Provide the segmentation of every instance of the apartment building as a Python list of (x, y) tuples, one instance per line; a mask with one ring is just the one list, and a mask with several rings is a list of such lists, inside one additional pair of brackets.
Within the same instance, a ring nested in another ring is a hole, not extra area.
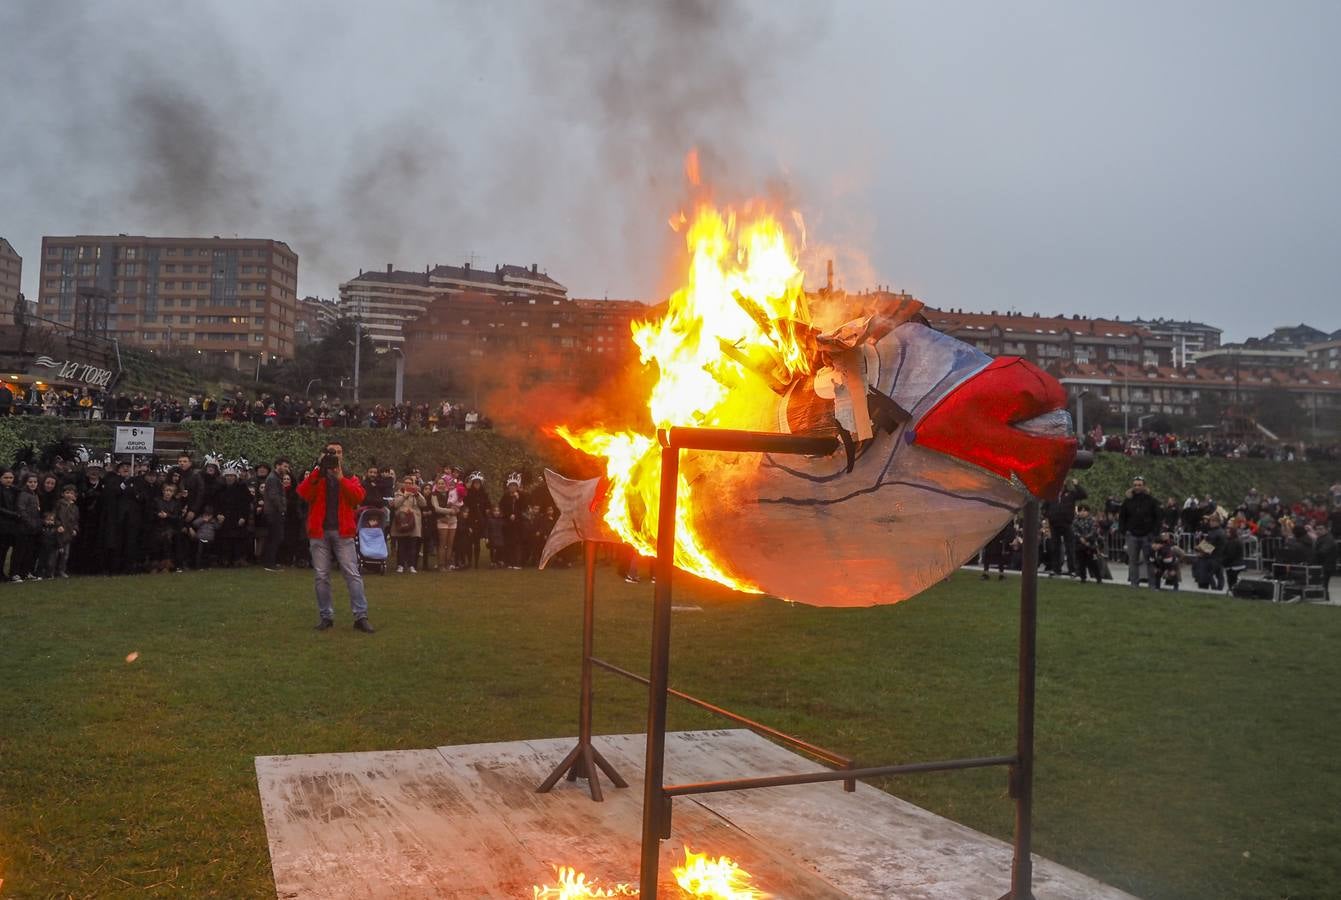
[(1309, 367), (1315, 370), (1321, 370), (1336, 371), (1341, 370), (1341, 328), (1331, 334), (1326, 340), (1311, 344), (1306, 347), (1306, 356)]
[(519, 301), (567, 301), (567, 289), (534, 264), (528, 268), (512, 265), (500, 265), (490, 269), (478, 269), (468, 262), (461, 266), (426, 266), (424, 272), (396, 270), (393, 264), (387, 264), (385, 271), (361, 270), (358, 276), (340, 285), (340, 314), (360, 319), (365, 333), (381, 348), (400, 347), (405, 341), (404, 327), (416, 320), (437, 300), (470, 293)]
[(1124, 320), (1126, 324), (1143, 329), (1156, 338), (1166, 338), (1171, 342), (1174, 363), (1175, 367), (1186, 367), (1196, 358), (1196, 354), (1220, 347), (1223, 330), (1209, 324), (1185, 320), (1178, 320), (1162, 318), (1138, 319)]
[(421, 317), (405, 326), (403, 346), (409, 374), (435, 374), (464, 389), (474, 390), (480, 377), (497, 378), (496, 366), (502, 365), (517, 383), (551, 382), (580, 385), (616, 371), (638, 354), (630, 335), (630, 324), (651, 314), (647, 304), (628, 300), (571, 300), (554, 296), (513, 297), (475, 292), (464, 292), (435, 298)]
[(1155, 335), (1143, 327), (1124, 322), (1076, 315), (1047, 317), (1037, 314), (965, 312), (961, 309), (938, 309), (926, 307), (922, 313), (931, 326), (974, 346), (993, 356), (1020, 356), (1044, 368), (1065, 361), (1087, 364), (1113, 363), (1162, 366), (1173, 366), (1173, 339)]
[(294, 357), (298, 258), (285, 242), (271, 239), (227, 238), (152, 237), (121, 234), (50, 236), (42, 238), (37, 315), (59, 323), (73, 324), (77, 295), (81, 289), (94, 289), (108, 296), (107, 336), (126, 344), (158, 352), (195, 354), (204, 361), (245, 369)]
[(328, 332), (340, 315), (339, 307), (337, 301), (308, 295), (298, 301), (294, 330), (296, 342), (300, 345), (319, 340)]
[(1081, 364), (1067, 361), (1054, 366), (1051, 371), (1066, 389), (1073, 404), (1083, 392), (1091, 394), (1115, 408), (1137, 417), (1143, 414), (1195, 415), (1201, 408), (1221, 409), (1254, 402), (1257, 395), (1268, 389), (1280, 389), (1292, 397), (1302, 413), (1310, 413), (1315, 417), (1341, 415), (1341, 374), (1334, 371), (1318, 371), (1303, 367), (1242, 367), (1235, 369), (1201, 366), (1185, 368), (1123, 364)]
[(21, 292), (22, 259), (7, 239), (0, 235), (0, 315), (3, 321), (12, 321), (12, 304)]

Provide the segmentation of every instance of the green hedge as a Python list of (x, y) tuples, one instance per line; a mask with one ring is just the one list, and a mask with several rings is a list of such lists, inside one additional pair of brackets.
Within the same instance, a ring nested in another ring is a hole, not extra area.
[(1253, 486), (1265, 495), (1278, 494), (1285, 502), (1293, 502), (1304, 496), (1322, 493), (1332, 484), (1341, 481), (1341, 463), (1307, 462), (1278, 462), (1256, 459), (1129, 457), (1114, 453), (1098, 453), (1093, 469), (1077, 473), (1077, 478), (1095, 502), (1110, 496), (1122, 496), (1136, 475), (1144, 477), (1151, 492), (1161, 500), (1171, 495), (1181, 503), (1188, 496), (1204, 497), (1209, 495), (1225, 505), (1239, 502)]
[[(490, 485), (498, 488), (510, 471), (526, 472), (528, 485), (535, 483), (545, 462), (524, 444), (494, 431), (449, 432), (397, 431), (378, 429), (341, 429), (277, 428), (247, 424), (191, 422), (180, 426), (192, 435), (192, 448), (197, 454), (216, 453), (226, 458), (244, 457), (254, 462), (286, 456), (302, 467), (316, 459), (326, 440), (339, 439), (346, 447), (346, 456), (360, 471), (371, 463), (405, 472), (413, 463), (433, 473), (442, 462), (482, 471)], [(103, 453), (112, 445), (112, 423), (76, 422), (44, 417), (14, 417), (0, 420), (0, 460), (8, 464), (22, 447), (42, 448), (58, 440), (91, 431), (106, 432), (105, 440), (96, 445), (90, 440), (89, 447)]]
[[(500, 486), (509, 471), (523, 471), (532, 485), (547, 461), (529, 446), (494, 431), (451, 432), (395, 431), (376, 429), (340, 429), (274, 428), (248, 424), (192, 422), (181, 426), (192, 435), (193, 450), (258, 461), (286, 456), (303, 466), (317, 457), (325, 440), (337, 436), (345, 445), (347, 455), (359, 469), (373, 463), (402, 472), (412, 463), (433, 472), (442, 461), (483, 472), (491, 486)], [(1223, 502), (1238, 502), (1252, 486), (1290, 501), (1322, 491), (1341, 480), (1341, 463), (1276, 462), (1250, 459), (1127, 457), (1119, 454), (1099, 453), (1094, 467), (1077, 475), (1093, 499), (1122, 495), (1135, 475), (1143, 475), (1157, 498), (1210, 495)], [(44, 417), (0, 418), (0, 460), (8, 464), (22, 446), (39, 449), (59, 439), (90, 429), (106, 430), (106, 439), (94, 448), (101, 452), (111, 448), (111, 424), (98, 422), (76, 423)]]

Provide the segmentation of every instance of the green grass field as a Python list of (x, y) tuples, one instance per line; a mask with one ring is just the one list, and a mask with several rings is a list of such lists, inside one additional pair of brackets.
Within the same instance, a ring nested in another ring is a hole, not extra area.
[[(274, 892), (253, 767), (255, 755), (421, 747), (575, 734), (581, 577), (575, 570), (369, 577), (374, 637), (355, 633), (344, 610), (334, 631), (317, 634), (309, 574), (240, 572), (0, 585), (0, 897), (87, 897), (139, 892), (160, 896), (273, 897)], [(1334, 898), (1341, 875), (1341, 610), (1045, 582), (1041, 587), (1035, 849), (1039, 852), (1145, 898)], [(859, 610), (812, 609), (681, 582), (676, 603), (698, 603), (702, 610), (675, 613), (672, 684), (873, 763), (1004, 753), (1013, 749), (1017, 580), (983, 583), (963, 573), (924, 595), (896, 606)], [(902, 778), (885, 786), (901, 796), (989, 833), (1009, 837), (1012, 813), (1001, 769)], [(608, 567), (599, 571), (598, 653), (636, 670), (646, 670), (651, 588), (626, 585)], [(646, 695), (638, 686), (597, 674), (597, 731), (640, 731)], [(671, 726), (690, 729), (721, 724), (682, 705), (672, 705)]]

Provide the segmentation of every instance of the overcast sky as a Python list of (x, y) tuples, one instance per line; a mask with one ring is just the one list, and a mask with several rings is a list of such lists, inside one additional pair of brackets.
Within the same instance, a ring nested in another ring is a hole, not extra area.
[(1341, 2), (798, 3), (398, 1), (351, 5), (312, 0), (167, 3), (3, 0), (0, 4), (0, 230), (25, 258), (25, 291), (35, 297), (40, 235), (86, 232), (228, 235), (283, 238), (300, 254), (300, 293), (330, 296), (361, 268), (536, 262), (581, 297), (656, 299), (673, 283), (673, 239), (665, 220), (685, 199), (682, 155), (696, 144), (719, 197), (738, 199), (765, 192), (804, 212), (816, 261), (832, 254), (848, 289), (888, 284), (943, 307), (1207, 319), (1236, 340), (1289, 322), (1341, 329), (1341, 53)]

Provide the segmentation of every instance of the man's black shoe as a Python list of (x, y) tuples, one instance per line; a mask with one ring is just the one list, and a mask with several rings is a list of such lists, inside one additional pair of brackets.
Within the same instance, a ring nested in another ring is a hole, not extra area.
[(320, 631), (325, 630), (333, 627), (334, 623), (332, 619), (321, 619), (319, 623), (314, 629)]
[(358, 618), (353, 624), (354, 629), (370, 634), (374, 633), (374, 629), (368, 621), (367, 618)]

